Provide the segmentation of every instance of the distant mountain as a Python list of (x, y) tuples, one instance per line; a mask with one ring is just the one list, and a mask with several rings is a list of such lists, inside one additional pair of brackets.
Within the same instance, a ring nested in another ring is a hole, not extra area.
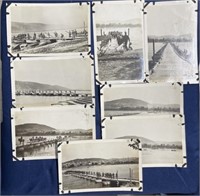
[(45, 91), (49, 90), (47, 91), (56, 90), (69, 90), (68, 88), (56, 85), (51, 85), (34, 82), (22, 81), (15, 81), (16, 89), (16, 91), (31, 91), (31, 90), (35, 91), (38, 90)]
[(138, 19), (133, 19), (125, 20), (121, 21), (123, 20), (118, 21), (120, 20), (113, 20), (97, 22), (96, 26), (97, 28), (100, 27), (98, 28), (103, 27), (101, 28), (106, 27), (141, 27), (141, 19), (137, 18)]
[(64, 164), (68, 164), (72, 162), (76, 162), (74, 163), (78, 162), (76, 163), (85, 162), (90, 162), (99, 161), (103, 161), (107, 159), (97, 158), (85, 158), (83, 159), (76, 159), (68, 161), (62, 163), (64, 166)]
[(68, 168), (72, 166), (72, 165), (81, 166), (95, 165), (100, 164), (118, 164), (123, 162), (124, 163), (130, 163), (130, 162), (134, 163), (138, 163), (138, 157), (128, 157), (126, 158), (113, 158), (109, 159), (97, 158), (91, 158), (79, 159), (75, 159), (68, 161), (62, 163), (62, 167), (64, 168)]
[(56, 129), (49, 126), (44, 125), (35, 123), (28, 123), (26, 124), (16, 125), (16, 136), (23, 136), (34, 135), (32, 136), (37, 135), (44, 135), (48, 133), (49, 135), (49, 133), (53, 133), (57, 130)]
[(132, 23), (128, 24), (130, 23), (125, 24), (115, 23), (112, 23), (108, 24), (97, 24), (96, 27), (99, 28), (104, 28), (108, 27), (106, 28), (113, 27), (115, 28), (124, 27), (128, 28), (133, 27), (141, 27), (141, 24), (130, 24)]
[(158, 36), (150, 35), (148, 36), (148, 40), (153, 40), (151, 39), (158, 40), (164, 39), (169, 40), (174, 40), (172, 39), (177, 40), (186, 40), (188, 41), (193, 39), (192, 35), (190, 34), (184, 34), (182, 35), (164, 35)]
[(12, 22), (12, 27), (11, 32), (14, 33), (19, 33), (36, 32), (52, 31), (57, 30), (64, 30), (68, 27), (65, 26), (52, 24), (36, 23), (30, 23), (16, 22)]
[(148, 139), (144, 137), (130, 135), (128, 136), (124, 136), (116, 138), (117, 139), (140, 139), (140, 141), (144, 144), (149, 144), (153, 145), (154, 144), (158, 145), (163, 144), (167, 145), (167, 144), (171, 145), (175, 144), (173, 145), (182, 145), (182, 143), (178, 141), (169, 142), (163, 141), (155, 141)]
[(71, 130), (66, 130), (68, 131), (64, 130), (60, 131), (61, 134), (72, 133), (73, 134), (80, 133), (80, 132), (84, 134), (85, 133), (91, 133), (92, 131), (92, 129), (69, 129)]
[(123, 99), (118, 99), (110, 101), (106, 101), (104, 106), (105, 108), (105, 110), (131, 110), (141, 109), (143, 110), (159, 108), (166, 109), (172, 108), (170, 109), (176, 109), (176, 110), (180, 108), (181, 107), (177, 104), (151, 104), (147, 102), (138, 99), (128, 98), (121, 98)]
[(180, 109), (180, 105), (178, 104), (149, 104), (148, 107), (149, 109), (154, 108), (167, 108)]
[(28, 136), (49, 135), (68, 135), (66, 134), (73, 135), (90, 134), (92, 131), (92, 129), (87, 130), (83, 129), (59, 130), (56, 129), (49, 126), (44, 125), (35, 123), (25, 123), (27, 124), (16, 125), (16, 135), (19, 136)]
[(171, 145), (178, 145), (182, 146), (182, 142), (180, 141), (178, 141), (168, 142), (159, 141), (155, 143), (159, 144), (163, 144), (163, 143)]
[(105, 110), (115, 110), (122, 109), (120, 110), (126, 109), (124, 110), (138, 107), (148, 107), (148, 103), (144, 101), (138, 99), (128, 98), (121, 98), (123, 99), (118, 99), (110, 101), (106, 101), (104, 106), (105, 108)]
[(118, 139), (140, 139), (142, 143), (155, 144), (156, 144), (156, 142), (152, 140), (148, 139), (144, 137), (135, 136), (129, 135), (130, 136), (126, 136), (115, 138)]

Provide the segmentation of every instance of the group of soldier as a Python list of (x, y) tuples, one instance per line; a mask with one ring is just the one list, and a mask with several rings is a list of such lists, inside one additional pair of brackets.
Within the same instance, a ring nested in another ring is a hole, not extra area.
[(118, 179), (118, 172), (114, 173), (109, 173), (105, 172), (107, 173), (101, 172), (97, 172), (87, 171), (89, 172), (84, 172), (85, 175), (91, 175), (95, 176), (99, 178), (103, 177), (107, 178), (116, 179), (114, 178)]

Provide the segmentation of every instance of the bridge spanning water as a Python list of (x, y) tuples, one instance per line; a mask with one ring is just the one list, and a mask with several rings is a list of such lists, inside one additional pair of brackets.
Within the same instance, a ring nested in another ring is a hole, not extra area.
[(120, 178), (110, 177), (100, 176), (93, 174), (74, 173), (71, 174), (71, 175), (78, 178), (84, 179), (90, 181), (92, 181), (96, 183), (103, 183), (101, 184), (105, 186), (118, 187), (124, 185), (125, 185), (129, 184), (130, 186), (137, 185), (137, 183), (139, 187), (139, 181), (135, 179), (130, 179)]

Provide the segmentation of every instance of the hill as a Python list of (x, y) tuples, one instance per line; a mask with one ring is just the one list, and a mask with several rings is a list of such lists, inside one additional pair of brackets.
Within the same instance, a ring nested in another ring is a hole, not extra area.
[(74, 167), (84, 166), (99, 165), (104, 165), (102, 164), (109, 165), (119, 164), (130, 163), (134, 163), (138, 164), (139, 159), (137, 158), (139, 157), (129, 157), (125, 158), (114, 158), (110, 159), (96, 158), (90, 158), (80, 159), (76, 159), (64, 162), (62, 164), (63, 169), (71, 168)]
[(180, 106), (177, 104), (151, 104), (147, 102), (138, 99), (128, 98), (124, 98), (122, 99), (118, 99), (110, 101), (105, 102), (105, 106), (104, 104), (105, 110), (137, 110), (152, 110), (158, 108), (166, 110), (166, 109), (175, 110), (180, 110)]
[(163, 144), (168, 145), (166, 144), (173, 145), (180, 145), (181, 147), (182, 143), (183, 142), (175, 141), (170, 142), (162, 141), (155, 141), (148, 139), (144, 137), (136, 136), (128, 135), (130, 136), (124, 136), (116, 138), (117, 139), (140, 139), (140, 141), (144, 144), (159, 145)]
[(51, 31), (58, 30), (65, 30), (66, 27), (65, 26), (57, 25), (53, 24), (55, 25), (40, 23), (30, 23), (16, 22), (12, 22), (12, 30), (11, 28), (12, 33), (18, 33), (37, 32)]
[(49, 126), (44, 125), (35, 123), (25, 123), (27, 124), (16, 125), (16, 135), (19, 136), (37, 136), (41, 135), (45, 136), (50, 135), (82, 135), (91, 134), (92, 130), (92, 129), (87, 130), (85, 129), (76, 129), (62, 130), (58, 130)]
[(105, 106), (104, 104), (105, 110), (121, 110), (132, 109), (138, 107), (148, 107), (148, 103), (144, 101), (136, 99), (130, 98), (122, 98), (124, 99), (119, 99), (105, 102)]
[(59, 91), (60, 90), (68, 90), (70, 89), (61, 86), (55, 85), (51, 85), (34, 82), (22, 81), (15, 81), (16, 91), (33, 91), (31, 90), (35, 91), (38, 90), (43, 91), (45, 91), (49, 90), (47, 91), (55, 90)]
[(143, 143), (153, 144), (156, 144), (156, 142), (152, 140), (148, 139), (144, 137), (135, 136), (129, 135), (131, 136), (126, 136), (115, 138), (118, 139), (141, 139), (139, 140)]
[(149, 35), (148, 38), (149, 41), (153, 40), (157, 40), (157, 41), (161, 40), (165, 39), (163, 40), (170, 41), (192, 41), (192, 39), (193, 39), (191, 34), (185, 34), (183, 35), (167, 35), (159, 36)]
[(134, 18), (136, 19), (122, 20), (114, 20), (102, 21), (98, 21), (96, 25), (97, 28), (112, 27), (116, 28), (123, 27), (131, 28), (132, 27), (141, 27), (141, 19), (139, 18)]
[(55, 128), (53, 128), (49, 126), (39, 124), (35, 123), (28, 123), (26, 124), (16, 125), (16, 136), (29, 136), (34, 135), (32, 136), (37, 135), (44, 135), (48, 133), (48, 134), (50, 133), (54, 133), (56, 131)]
[(75, 163), (88, 162), (101, 161), (103, 161), (107, 159), (97, 158), (85, 158), (83, 159), (76, 159), (68, 161), (62, 163), (63, 165), (73, 163), (71, 162)]

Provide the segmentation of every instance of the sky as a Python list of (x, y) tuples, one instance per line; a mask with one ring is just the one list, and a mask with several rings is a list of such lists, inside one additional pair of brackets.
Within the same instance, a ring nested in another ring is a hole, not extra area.
[(157, 3), (154, 5), (151, 4), (147, 6), (147, 30), (148, 35), (154, 35), (158, 36), (167, 35), (177, 35), (192, 34), (193, 36), (195, 29), (195, 9), (193, 5), (194, 4), (192, 1), (190, 5), (186, 3), (181, 3), (174, 5), (170, 5), (167, 3), (162, 3), (164, 2), (160, 3)]
[(137, 85), (132, 85), (128, 87), (126, 86), (128, 85), (122, 85), (125, 87), (114, 88), (114, 84), (112, 88), (105, 88), (103, 93), (104, 97), (104, 101), (109, 101), (124, 98), (130, 98), (139, 99), (143, 101), (145, 101), (151, 104), (180, 104), (180, 86), (176, 85), (164, 85), (166, 86), (153, 85), (143, 84), (139, 85), (135, 84)]
[(90, 59), (82, 58), (78, 58), (76, 59), (57, 59), (51, 60), (53, 59), (47, 60), (32, 60), (16, 61), (14, 62), (15, 80), (22, 81), (26, 81), (35, 82), (52, 85), (59, 85), (70, 89), (91, 90), (91, 63)]
[(134, 3), (133, 1), (126, 3), (115, 3), (117, 2), (108, 3), (104, 1), (103, 3), (104, 4), (96, 3), (94, 8), (95, 12), (95, 19), (96, 23), (107, 23), (110, 21), (115, 21), (117, 22), (130, 20), (137, 19), (141, 18), (141, 14), (140, 3)]
[(15, 113), (15, 123), (16, 125), (28, 123), (34, 123), (46, 125), (56, 129), (63, 129), (67, 130), (72, 129), (83, 129), (87, 130), (92, 128), (92, 112), (91, 108), (89, 109), (85, 108), (81, 109), (76, 109), (74, 108), (72, 109), (68, 107), (66, 108), (60, 108), (56, 109), (52, 108), (48, 109), (39, 109), (32, 111), (23, 110)]
[(83, 3), (81, 7), (78, 3), (73, 5), (65, 4), (50, 4), (52, 5), (44, 4), (36, 4), (34, 5), (32, 4), (28, 6), (20, 6), (20, 5), (11, 7), (11, 21), (14, 22), (35, 23), (40, 23), (56, 25), (66, 26), (66, 28), (72, 28), (83, 27), (83, 22), (88, 23), (88, 10), (89, 6)]
[(143, 117), (139, 118), (135, 117), (131, 118), (113, 118), (112, 120), (106, 119), (105, 123), (105, 127), (106, 139), (114, 139), (119, 137), (128, 136), (135, 136), (142, 137), (155, 141), (173, 142), (174, 141), (182, 141), (182, 126), (180, 126), (181, 123), (179, 118), (173, 118), (170, 116), (167, 116), (163, 117)]
[(134, 150), (130, 147), (127, 145), (130, 144), (126, 142), (126, 140), (121, 141), (117, 140), (113, 142), (107, 141), (94, 142), (93, 141), (85, 143), (85, 142), (77, 144), (69, 144), (71, 143), (62, 146), (62, 162), (68, 161), (76, 159), (93, 158), (106, 158), (104, 159), (118, 158), (139, 157), (139, 153), (138, 150)]

